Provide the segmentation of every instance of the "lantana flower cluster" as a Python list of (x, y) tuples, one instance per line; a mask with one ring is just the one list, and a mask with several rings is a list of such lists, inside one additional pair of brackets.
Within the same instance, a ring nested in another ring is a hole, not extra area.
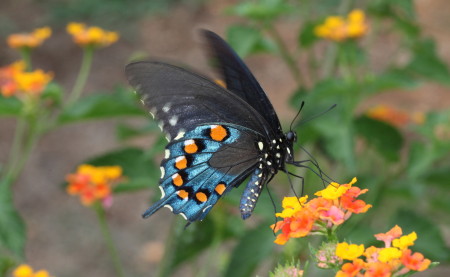
[(284, 197), (282, 204), (284, 211), (275, 215), (284, 219), (271, 226), (275, 232), (281, 231), (274, 242), (281, 245), (285, 244), (290, 238), (295, 238), (304, 237), (313, 234), (329, 235), (328, 230), (332, 230), (341, 224), (353, 214), (365, 213), (371, 206), (362, 200), (356, 199), (359, 195), (363, 194), (369, 190), (351, 186), (358, 180), (355, 177), (350, 183), (341, 185), (337, 183), (333, 182), (324, 189), (314, 194), (318, 197), (308, 201), (308, 195), (300, 198), (294, 197)]
[(21, 264), (13, 271), (12, 276), (15, 277), (53, 277), (45, 270), (40, 270), (35, 272), (31, 266), (25, 264)]
[(379, 105), (370, 109), (366, 112), (367, 116), (374, 119), (386, 122), (396, 127), (403, 127), (407, 125), (412, 123), (419, 124), (423, 124), (425, 120), (424, 113), (416, 112), (412, 114), (394, 108), (390, 106), (384, 105)]
[(53, 78), (53, 74), (50, 72), (44, 72), (43, 70), (39, 69), (32, 71), (26, 71), (26, 66), (23, 61), (19, 61), (6, 66), (0, 68), (0, 88), (1, 94), (5, 97), (9, 97), (15, 95), (24, 95), (39, 96), (45, 89), (48, 84)]
[(72, 36), (75, 43), (83, 47), (85, 46), (98, 47), (105, 47), (111, 45), (119, 39), (119, 36), (117, 32), (107, 31), (99, 27), (94, 26), (88, 27), (84, 23), (80, 23), (72, 22), (67, 25), (66, 29), (68, 33)]
[(82, 204), (88, 206), (92, 204), (96, 201), (101, 201), (104, 207), (109, 207), (112, 203), (112, 186), (122, 179), (122, 168), (119, 166), (95, 166), (84, 164), (78, 167), (76, 173), (67, 175), (66, 180), (68, 181), (67, 192), (72, 195), (79, 195), (81, 200)]
[(359, 277), (366, 276), (389, 277), (402, 276), (413, 271), (424, 271), (431, 265), (431, 260), (427, 259), (419, 252), (413, 253), (409, 247), (413, 245), (417, 237), (415, 232), (402, 236), (402, 229), (397, 225), (386, 233), (375, 234), (375, 238), (380, 241), (384, 241), (384, 247), (380, 248), (372, 246), (365, 249), (363, 245), (349, 244), (345, 242), (337, 244), (336, 249), (336, 256), (343, 260), (347, 260), (351, 262), (344, 263), (336, 275), (336, 277)]
[(29, 33), (18, 33), (9, 35), (7, 39), (8, 46), (15, 49), (26, 48), (34, 48), (40, 46), (45, 40), (51, 36), (52, 30), (48, 27), (44, 27), (40, 28), (36, 28), (33, 32)]
[(368, 29), (368, 25), (367, 25), (364, 12), (360, 10), (353, 10), (347, 15), (347, 19), (341, 16), (330, 16), (326, 18), (324, 23), (315, 27), (314, 31), (316, 36), (336, 41), (343, 41), (349, 39), (353, 39), (361, 37), (367, 33)]

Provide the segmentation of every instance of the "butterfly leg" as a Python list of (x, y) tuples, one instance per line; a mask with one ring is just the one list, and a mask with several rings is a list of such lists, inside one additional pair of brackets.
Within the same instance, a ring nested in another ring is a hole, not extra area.
[(262, 169), (257, 168), (252, 175), (243, 193), (241, 198), (240, 205), (241, 216), (244, 220), (251, 216), (263, 187), (264, 186), (268, 176), (269, 175), (261, 170)]

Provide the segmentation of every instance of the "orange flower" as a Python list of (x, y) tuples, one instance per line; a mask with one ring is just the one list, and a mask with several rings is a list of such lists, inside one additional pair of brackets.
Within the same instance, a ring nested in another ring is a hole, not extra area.
[(82, 204), (86, 205), (90, 205), (97, 200), (101, 200), (105, 204), (110, 202), (112, 192), (111, 189), (111, 185), (122, 177), (122, 170), (120, 166), (109, 166), (97, 167), (89, 165), (82, 165), (78, 167), (76, 174), (70, 174), (66, 177), (69, 184), (67, 187), (67, 192), (72, 195), (80, 195)]
[(312, 212), (306, 209), (304, 209), (297, 212), (291, 217), (286, 218), (282, 221), (278, 222), (270, 227), (274, 229), (274, 232), (277, 232), (281, 230), (282, 233), (278, 235), (274, 242), (278, 244), (283, 245), (291, 238), (295, 238), (307, 236), (312, 229), (315, 218)]
[(367, 264), (366, 272), (365, 272), (364, 276), (367, 277), (390, 277), (392, 274), (390, 265), (386, 264), (387, 263), (376, 262), (375, 263), (371, 263)]
[(358, 275), (365, 265), (365, 263), (363, 260), (359, 259), (356, 259), (351, 262), (353, 263), (346, 263), (342, 266), (341, 270), (337, 272), (336, 277), (353, 277)]
[(39, 69), (34, 71), (28, 72), (25, 71), (25, 64), (23, 61), (19, 61), (12, 64), (8, 66), (0, 68), (0, 91), (4, 97), (9, 97), (15, 94), (20, 93), (37, 96), (41, 94), (44, 90), (53, 77), (53, 73), (46, 73)]
[(412, 250), (408, 249), (404, 251), (403, 252), (401, 259), (401, 260), (404, 266), (408, 268), (415, 271), (423, 271), (427, 269), (431, 263), (430, 259), (425, 259), (423, 255), (420, 253), (415, 253), (411, 256)]
[(351, 186), (358, 180), (354, 177), (350, 183), (341, 185), (333, 182), (324, 189), (314, 194), (319, 197), (313, 199), (308, 202), (308, 195), (300, 198), (294, 197), (285, 197), (282, 202), (283, 210), (281, 213), (276, 213), (276, 216), (283, 218), (283, 221), (279, 222), (272, 226), (275, 232), (282, 231), (278, 236), (275, 242), (279, 244), (285, 244), (290, 238), (307, 236), (312, 230), (317, 234), (328, 234), (331, 228), (341, 224), (350, 217), (352, 213), (362, 213), (372, 206), (367, 204), (361, 200), (355, 200), (359, 195), (367, 191)]
[(107, 31), (95, 26), (89, 27), (82, 23), (78, 23), (72, 22), (67, 25), (66, 29), (68, 33), (72, 36), (75, 43), (81, 46), (104, 47), (108, 46), (116, 42), (119, 38), (118, 32)]
[(400, 237), (402, 234), (402, 229), (397, 225), (395, 225), (392, 229), (385, 233), (381, 233), (374, 235), (377, 240), (386, 242), (385, 243), (385, 247), (390, 247), (391, 245), (392, 240), (393, 240)]
[(424, 120), (424, 113), (418, 113), (410, 114), (406, 112), (399, 110), (389, 106), (384, 105), (380, 105), (372, 108), (367, 111), (367, 116), (374, 119), (388, 123), (396, 127), (402, 127), (408, 124), (412, 123), (419, 124), (423, 124)]
[(40, 46), (47, 38), (51, 36), (52, 30), (48, 27), (42, 27), (44, 28), (39, 28), (30, 33), (26, 33), (12, 34), (7, 38), (7, 42), (10, 48), (34, 48)]
[(343, 208), (353, 213), (359, 214), (360, 213), (365, 213), (372, 205), (367, 204), (362, 200), (356, 200), (356, 197), (367, 192), (369, 190), (367, 189), (361, 190), (360, 188), (356, 187), (351, 187), (341, 196), (340, 201), (341, 204)]

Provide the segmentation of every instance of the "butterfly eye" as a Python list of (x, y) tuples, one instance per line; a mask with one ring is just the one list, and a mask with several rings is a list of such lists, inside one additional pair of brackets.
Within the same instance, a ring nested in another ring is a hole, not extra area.
[(289, 131), (286, 135), (286, 139), (290, 142), (296, 142), (297, 140), (297, 136), (295, 132), (293, 131)]

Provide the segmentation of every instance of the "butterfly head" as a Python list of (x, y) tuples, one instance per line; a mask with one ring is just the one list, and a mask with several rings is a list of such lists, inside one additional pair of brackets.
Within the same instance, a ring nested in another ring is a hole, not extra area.
[(296, 132), (291, 130), (285, 134), (285, 136), (287, 144), (286, 151), (286, 161), (293, 161), (293, 145), (297, 140), (297, 136)]

